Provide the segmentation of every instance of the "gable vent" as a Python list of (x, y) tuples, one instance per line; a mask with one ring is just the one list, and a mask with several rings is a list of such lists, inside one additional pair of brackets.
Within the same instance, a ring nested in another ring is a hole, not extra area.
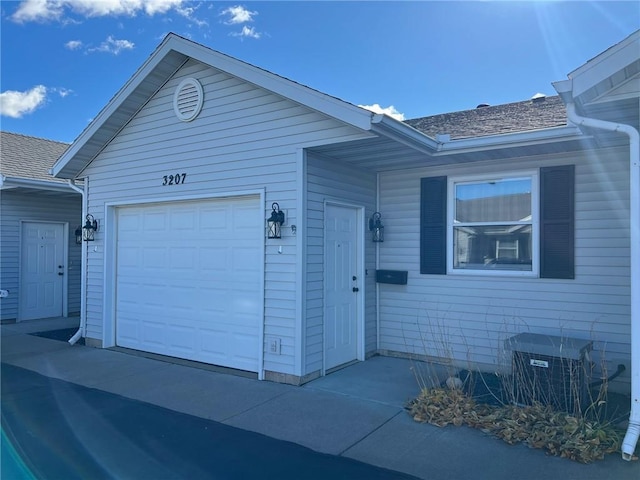
[(174, 94), (173, 103), (176, 116), (182, 121), (187, 122), (196, 118), (202, 109), (203, 103), (203, 90), (201, 84), (195, 78), (186, 78), (178, 86)]

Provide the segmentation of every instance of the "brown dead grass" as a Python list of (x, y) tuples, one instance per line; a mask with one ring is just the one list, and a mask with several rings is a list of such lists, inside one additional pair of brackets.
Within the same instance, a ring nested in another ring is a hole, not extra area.
[(596, 421), (591, 421), (554, 410), (550, 407), (537, 404), (530, 406), (516, 406), (512, 405), (494, 406), (478, 404), (461, 390), (444, 388), (424, 388), (418, 397), (410, 402), (407, 408), (415, 421), (428, 423), (441, 427), (451, 424), (457, 426), (467, 425), (499, 438), (510, 444), (524, 443), (533, 448), (544, 449), (547, 453), (583, 463), (591, 463), (619, 450), (624, 432), (610, 425), (603, 425)]

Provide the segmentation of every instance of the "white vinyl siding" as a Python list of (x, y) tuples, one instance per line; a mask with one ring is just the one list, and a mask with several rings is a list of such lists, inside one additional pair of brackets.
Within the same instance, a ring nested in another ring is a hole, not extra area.
[(67, 279), (68, 283), (68, 315), (79, 315), (80, 302), (81, 247), (75, 244), (75, 229), (82, 221), (81, 199), (80, 195), (61, 197), (45, 193), (33, 193), (25, 194), (4, 189), (1, 194), (0, 238), (0, 288), (10, 291), (9, 297), (0, 300), (0, 317), (3, 321), (20, 319), (18, 310), (20, 290), (19, 286), (20, 248), (21, 234), (20, 229), (21, 221), (35, 221), (68, 223), (69, 236), (68, 243), (65, 247), (68, 252)]
[[(305, 373), (309, 374), (322, 369), (323, 349), (323, 304), (324, 286), (323, 282), (324, 260), (324, 200), (336, 200), (364, 207), (367, 219), (375, 210), (376, 174), (349, 166), (344, 163), (320, 157), (309, 153), (307, 157), (307, 200), (306, 204), (307, 226), (307, 255), (305, 287), (306, 323), (303, 337), (305, 344)], [(365, 231), (365, 269), (367, 273), (364, 284), (365, 292), (365, 353), (375, 351), (377, 347), (375, 304), (375, 245), (370, 239), (370, 232)]]
[[(507, 354), (502, 348), (504, 339), (517, 333), (528, 332), (568, 336), (594, 340), (595, 360), (604, 355), (611, 373), (619, 362), (628, 365), (630, 353), (629, 336), (630, 301), (628, 149), (610, 149), (532, 159), (512, 159), (506, 165), (502, 162), (433, 168), (384, 173), (380, 177), (380, 211), (394, 213), (386, 217), (385, 229), (398, 235), (385, 241), (380, 247), (380, 268), (409, 270), (408, 286), (402, 291), (380, 284), (380, 349), (453, 358), (461, 365), (471, 362), (491, 366), (504, 361)], [(524, 171), (546, 166), (576, 164), (575, 259), (575, 280), (565, 280), (499, 276), (421, 275), (419, 271), (420, 178), (430, 176), (485, 175), (512, 172), (516, 166)], [(619, 377), (623, 383), (629, 381), (628, 375)]]
[[(264, 191), (264, 226), (271, 211), (271, 204), (277, 201), (287, 216), (281, 240), (265, 240), (264, 336), (281, 339), (281, 352), (278, 356), (265, 351), (265, 370), (289, 374), (300, 374), (299, 353), (295, 341), (300, 315), (296, 309), (298, 292), (296, 282), (297, 261), (295, 244), (299, 237), (292, 234), (289, 226), (300, 222), (297, 210), (297, 150), (303, 145), (345, 140), (361, 136), (361, 132), (302, 106), (212, 68), (191, 60), (136, 114), (83, 173), (89, 176), (89, 211), (102, 221), (105, 215), (105, 203), (115, 202), (123, 204), (189, 196), (231, 195), (235, 193)], [(97, 339), (103, 338), (103, 285), (105, 276), (104, 231), (96, 234), (95, 251), (90, 251), (88, 261), (88, 303), (87, 336)], [(180, 121), (173, 112), (173, 96), (176, 86), (186, 77), (197, 78), (204, 88), (204, 106), (197, 118), (187, 123)], [(163, 175), (186, 173), (184, 185), (162, 186)]]

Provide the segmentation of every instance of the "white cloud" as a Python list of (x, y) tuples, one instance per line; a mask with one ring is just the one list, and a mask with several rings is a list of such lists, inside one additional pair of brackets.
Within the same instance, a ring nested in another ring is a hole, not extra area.
[(54, 2), (47, 0), (26, 0), (21, 3), (15, 13), (9, 18), (18, 23), (23, 23), (31, 21), (43, 21), (55, 19), (59, 19), (62, 15), (64, 8), (60, 2)]
[(219, 15), (229, 17), (224, 23), (230, 25), (240, 24), (254, 21), (253, 20), (253, 15), (258, 15), (258, 11), (249, 11), (244, 7), (239, 5), (235, 5), (237, 6), (230, 7), (222, 11)]
[(64, 45), (66, 49), (72, 50), (76, 50), (82, 47), (83, 46), (83, 42), (79, 40), (73, 40), (69, 41)]
[(22, 92), (10, 90), (0, 93), (0, 115), (15, 118), (21, 118), (23, 115), (31, 113), (46, 102), (47, 87), (41, 85), (37, 85), (30, 90)]
[(50, 90), (57, 93), (60, 97), (64, 98), (74, 92), (72, 91), (74, 90), (63, 88), (65, 87), (57, 87), (49, 89)]
[(240, 32), (233, 32), (229, 34), (230, 36), (239, 37), (242, 39), (247, 38), (251, 38), (258, 39), (260, 38), (262, 34), (256, 31), (255, 31), (254, 27), (250, 27), (244, 26)]
[(195, 13), (199, 5), (195, 7), (191, 6), (187, 7), (185, 6), (176, 6), (175, 9), (177, 13), (195, 24), (200, 27), (208, 26), (208, 21), (200, 19), (195, 16)]
[(111, 53), (117, 55), (124, 50), (132, 50), (136, 44), (128, 40), (119, 40), (114, 38), (111, 35), (97, 47), (88, 48), (86, 52), (100, 52)]
[(16, 23), (37, 22), (58, 21), (63, 19), (65, 12), (70, 11), (78, 15), (86, 17), (117, 16), (121, 15), (128, 16), (135, 16), (141, 12), (151, 16), (165, 13), (173, 9), (180, 12), (186, 0), (25, 0), (20, 3), (17, 10), (10, 18)]
[(377, 113), (385, 114), (397, 120), (404, 121), (405, 118), (403, 113), (398, 112), (392, 104), (388, 107), (381, 107), (378, 103), (371, 105), (357, 105), (360, 107), (371, 111)]

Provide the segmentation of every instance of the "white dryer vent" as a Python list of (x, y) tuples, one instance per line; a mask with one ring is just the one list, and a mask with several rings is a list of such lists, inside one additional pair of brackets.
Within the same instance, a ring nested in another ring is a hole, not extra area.
[(176, 115), (180, 120), (187, 122), (196, 118), (202, 109), (203, 103), (203, 89), (200, 83), (195, 78), (185, 78), (178, 86), (174, 94), (173, 104)]

